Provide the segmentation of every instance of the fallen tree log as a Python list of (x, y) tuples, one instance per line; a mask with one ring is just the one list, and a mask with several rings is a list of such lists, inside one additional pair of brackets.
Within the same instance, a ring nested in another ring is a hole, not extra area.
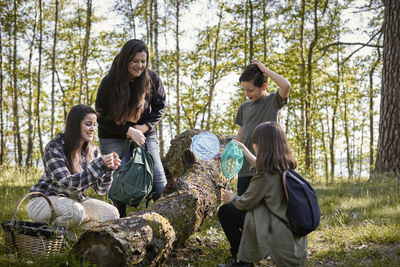
[[(191, 138), (200, 131), (188, 130), (175, 138), (171, 143), (171, 147), (163, 162), (168, 176), (169, 192), (165, 194), (147, 210), (134, 213), (126, 217), (89, 230), (82, 234), (73, 247), (72, 252), (76, 256), (81, 257), (97, 266), (130, 266), (134, 265), (145, 266), (154, 266), (165, 260), (174, 248), (184, 243), (190, 235), (197, 231), (201, 224), (213, 214), (220, 203), (220, 194), (219, 185), (227, 182), (221, 175), (219, 162), (215, 160), (202, 161), (195, 157), (190, 150)], [(224, 145), (226, 140), (221, 139)]]

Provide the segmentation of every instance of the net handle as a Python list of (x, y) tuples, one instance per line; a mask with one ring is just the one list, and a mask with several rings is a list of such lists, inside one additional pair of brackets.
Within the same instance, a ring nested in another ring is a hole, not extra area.
[(27, 197), (36, 195), (37, 196), (44, 197), (49, 204), (51, 211), (52, 215), (50, 223), (51, 226), (54, 223), (55, 219), (55, 211), (53, 206), (50, 200), (47, 196), (40, 192), (31, 192), (26, 194), (19, 200), (19, 201), (14, 209), (12, 217), (10, 223), (13, 226), (15, 226), (16, 222), (16, 214), (19, 207), (22, 203)]

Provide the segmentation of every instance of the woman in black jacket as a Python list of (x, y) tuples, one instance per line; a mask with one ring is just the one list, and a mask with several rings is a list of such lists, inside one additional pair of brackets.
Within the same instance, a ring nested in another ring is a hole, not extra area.
[[(98, 89), (96, 101), (96, 110), (100, 115), (99, 120), (99, 131), (100, 147), (103, 153), (116, 152), (122, 159), (121, 166), (129, 160), (131, 148), (129, 143), (134, 142), (139, 146), (143, 146), (153, 156), (154, 162), (153, 187), (153, 200), (157, 200), (161, 196), (166, 184), (166, 179), (164, 170), (161, 162), (157, 136), (155, 126), (163, 117), (167, 108), (165, 91), (162, 82), (156, 73), (148, 69), (148, 65), (149, 53), (146, 44), (140, 40), (132, 39), (125, 43), (120, 52), (115, 58), (109, 72), (103, 79)], [(126, 216), (126, 205), (113, 200), (119, 210), (121, 217)]]

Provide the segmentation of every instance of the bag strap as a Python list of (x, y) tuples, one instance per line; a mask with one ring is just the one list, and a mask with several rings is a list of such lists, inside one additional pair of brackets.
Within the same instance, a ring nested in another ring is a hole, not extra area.
[[(131, 144), (133, 143), (133, 150), (134, 150), (139, 147), (142, 148), (142, 147), (138, 145), (135, 141), (132, 141)], [(147, 152), (148, 150), (147, 141), (146, 143), (145, 141), (144, 146), (144, 148)]]
[(288, 171), (286, 170), (285, 170), (282, 175), (283, 186), (285, 193), (287, 202), (289, 199), (286, 185), (286, 175)]

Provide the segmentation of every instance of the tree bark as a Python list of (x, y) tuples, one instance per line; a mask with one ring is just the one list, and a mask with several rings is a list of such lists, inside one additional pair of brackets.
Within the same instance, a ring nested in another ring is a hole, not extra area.
[(43, 144), (40, 120), (41, 120), (40, 112), (41, 84), (41, 72), (42, 52), (43, 26), (42, 22), (43, 16), (42, 6), (42, 2), (43, 1), (39, 0), (38, 5), (39, 3), (39, 28), (38, 59), (38, 64), (37, 85), (37, 98), (36, 107), (37, 123), (38, 131), (39, 145), (41, 156), (42, 158), (44, 153), (43, 148)]
[[(2, 41), (3, 35), (2, 36), (3, 27), (4, 26), (0, 26), (0, 164), (4, 163), (3, 162), (4, 156), (5, 155), (4, 150), (4, 130), (3, 111), (3, 45)], [(3, 25), (3, 19), (1, 19), (1, 24)]]
[[(218, 17), (218, 21), (216, 34), (215, 41), (214, 43), (212, 53), (210, 50), (210, 76), (211, 74), (209, 85), (209, 89), (208, 96), (209, 98), (207, 106), (207, 119), (206, 130), (210, 130), (211, 126), (211, 116), (212, 110), (211, 110), (213, 98), (216, 82), (218, 74), (217, 66), (218, 56), (218, 50), (219, 38), (224, 8), (222, 4)], [(211, 34), (210, 32), (209, 35)]]
[(18, 165), (22, 165), (22, 147), (20, 131), (19, 120), (19, 111), (18, 106), (19, 98), (19, 94), (17, 78), (17, 2), (18, 1), (14, 0), (13, 19), (13, 80), (13, 103), (14, 125), (13, 127), (16, 145), (16, 162)]
[(253, 33), (254, 19), (253, 8), (253, 4), (251, 0), (249, 0), (248, 3), (249, 3), (250, 21), (249, 38), (249, 55), (251, 61), (254, 57), (254, 46)]
[[(158, 8), (158, 0), (154, 0), (153, 2), (154, 8), (153, 7), (154, 13), (154, 64), (154, 69), (158, 74), (160, 73), (159, 60), (159, 51), (158, 46), (159, 30), (159, 26), (158, 19), (159, 21)], [(164, 145), (165, 141), (164, 140), (163, 122), (161, 119), (157, 125), (158, 135), (159, 140), (160, 156), (163, 157), (165, 153), (164, 150)]]
[(138, 212), (126, 217), (86, 231), (74, 245), (72, 252), (79, 257), (83, 256), (89, 261), (97, 266), (121, 266), (125, 265), (154, 266), (166, 259), (173, 248), (183, 244), (190, 235), (197, 231), (201, 224), (213, 214), (220, 203), (220, 194), (219, 185), (224, 183), (224, 179), (221, 175), (218, 161), (213, 160), (203, 161), (196, 158), (189, 149), (191, 143), (191, 139), (198, 131), (188, 130), (176, 137), (171, 143), (171, 148), (163, 161), (167, 176), (169, 185), (163, 196), (147, 210)]
[(86, 13), (86, 18), (85, 35), (84, 42), (82, 50), (81, 69), (80, 78), (80, 92), (79, 101), (84, 93), (85, 96), (84, 101), (85, 101), (87, 105), (91, 105), (89, 97), (88, 80), (87, 65), (89, 49), (89, 43), (91, 27), (92, 4), (92, 0), (87, 0)]
[(346, 146), (346, 161), (348, 172), (348, 179), (351, 181), (353, 178), (353, 170), (354, 164), (352, 155), (352, 151), (350, 143), (350, 133), (349, 126), (350, 128), (348, 117), (348, 111), (347, 88), (345, 85), (343, 89), (344, 93), (344, 99), (343, 97), (344, 106), (344, 113), (343, 118), (344, 122), (344, 131)]
[(51, 97), (51, 137), (55, 136), (54, 135), (55, 129), (55, 73), (56, 63), (55, 65), (56, 58), (56, 54), (57, 36), (58, 16), (58, 0), (55, 0), (55, 11), (54, 32), (53, 37), (52, 58), (52, 66), (51, 64), (52, 72), (52, 79), (51, 86), (52, 84)]
[(374, 147), (375, 149), (374, 142), (374, 101), (375, 93), (373, 77), (374, 77), (374, 73), (378, 65), (381, 60), (381, 53), (379, 47), (377, 50), (378, 57), (373, 63), (370, 70), (369, 75), (369, 90), (368, 94), (369, 100), (369, 137), (370, 141), (369, 146), (369, 175), (370, 179), (373, 175), (374, 167)]
[(377, 155), (375, 163), (375, 168), (374, 175), (381, 177), (388, 177), (396, 173), (400, 177), (400, 97), (400, 32), (399, 28), (400, 22), (400, 2), (393, 0), (384, 0), (385, 7), (383, 28), (384, 34), (383, 53), (382, 87), (381, 98), (378, 145)]
[(33, 85), (32, 64), (34, 45), (36, 37), (37, 21), (37, 11), (36, 0), (35, 2), (35, 16), (33, 28), (32, 40), (29, 45), (28, 69), (28, 93), (29, 97), (28, 102), (28, 109), (27, 113), (28, 119), (27, 123), (28, 123), (27, 149), (27, 153), (25, 163), (26, 166), (31, 166), (32, 164), (33, 142), (34, 136), (33, 115)]
[(179, 35), (180, 17), (180, 4), (181, 4), (179, 0), (176, 0), (176, 13), (175, 11), (176, 19), (175, 31), (176, 47), (176, 98), (177, 96), (176, 102), (176, 106), (177, 118), (175, 123), (176, 125), (176, 133), (180, 135), (181, 127), (181, 121), (180, 106), (181, 104), (180, 97), (180, 53), (179, 39), (180, 33)]

